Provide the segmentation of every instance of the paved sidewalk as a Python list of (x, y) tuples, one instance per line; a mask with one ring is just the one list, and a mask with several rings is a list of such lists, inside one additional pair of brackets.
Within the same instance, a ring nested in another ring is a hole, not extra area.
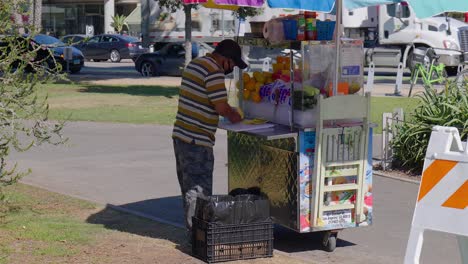
[[(82, 198), (104, 204), (112, 204), (181, 226), (183, 222), (181, 205), (170, 136), (172, 128), (167, 126), (80, 122), (66, 125), (65, 133), (70, 139), (69, 146), (45, 146), (25, 153), (13, 154), (12, 160), (20, 162), (22, 168), (30, 167), (34, 172), (24, 179), (25, 183), (36, 185), (54, 191)], [(375, 202), (375, 224), (371, 227), (346, 230), (340, 233), (337, 250), (332, 254), (321, 251), (317, 234), (300, 234), (282, 229), (277, 229), (275, 236), (275, 248), (298, 258), (319, 263), (401, 263), (405, 248), (416, 194), (418, 189), (417, 185), (383, 178), (374, 177)], [(452, 236), (429, 233), (425, 239), (422, 263), (459, 263), (456, 243)], [(226, 147), (226, 133), (220, 130), (215, 150), (216, 158), (214, 184), (215, 193), (223, 194), (227, 192)]]

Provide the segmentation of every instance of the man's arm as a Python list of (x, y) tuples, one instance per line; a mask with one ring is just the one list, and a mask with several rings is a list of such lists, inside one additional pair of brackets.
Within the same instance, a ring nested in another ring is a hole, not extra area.
[(227, 92), (225, 85), (225, 78), (224, 73), (220, 71), (216, 71), (208, 75), (205, 79), (205, 83), (208, 97), (211, 102), (214, 106), (217, 113), (222, 116), (227, 118), (231, 123), (239, 123), (242, 119), (238, 112), (233, 109), (228, 103), (228, 99)]
[(226, 101), (221, 101), (223, 102), (216, 103), (214, 104), (216, 112), (220, 115), (224, 117), (228, 118), (231, 123), (237, 123), (241, 121), (242, 119), (239, 113), (232, 108)]

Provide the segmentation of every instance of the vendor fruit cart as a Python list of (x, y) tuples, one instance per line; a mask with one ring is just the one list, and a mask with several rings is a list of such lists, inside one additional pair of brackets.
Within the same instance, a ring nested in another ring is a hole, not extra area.
[[(370, 97), (362, 92), (363, 73), (362, 62), (362, 42), (350, 40), (343, 41), (340, 52), (351, 56), (341, 62), (340, 75), (338, 86), (340, 95), (333, 96), (333, 81), (335, 44), (331, 42), (293, 41), (272, 45), (262, 39), (243, 37), (238, 40), (249, 58), (261, 56), (272, 58), (270, 66), (262, 65), (262, 71), (251, 68), (251, 72), (240, 73), (237, 81), (239, 106), (245, 114), (246, 120), (252, 120), (253, 125), (244, 124), (224, 127), (228, 130), (228, 160), (229, 190), (255, 188), (269, 198), (272, 216), (275, 222), (298, 232), (326, 231), (324, 242), (327, 250), (331, 251), (335, 249), (337, 230), (353, 227), (366, 226), (372, 223), (372, 187), (371, 148), (370, 139), (373, 131), (369, 126), (369, 115)], [(268, 120), (268, 124), (254, 125), (258, 120)]]
[[(335, 24), (330, 21), (312, 23), (316, 32), (300, 32), (304, 24), (302, 17), (284, 18), (281, 23), (274, 19), (265, 25), (263, 35), (267, 38), (241, 37), (237, 39), (249, 59), (263, 62), (256, 69), (252, 64), (248, 72), (238, 73), (236, 79), (238, 107), (244, 112), (246, 121), (240, 125), (220, 124), (222, 128), (228, 130), (228, 179), (230, 191), (240, 188), (257, 190), (269, 199), (272, 218), (276, 223), (301, 233), (319, 231), (324, 233), (323, 244), (328, 251), (335, 250), (337, 231), (347, 228), (366, 226), (372, 224), (372, 128), (370, 124), (370, 95), (363, 92), (363, 46), (360, 40), (342, 39), (340, 15)], [(292, 1), (268, 0), (269, 7), (295, 8), (309, 10), (332, 11), (336, 3), (336, 13), (341, 15), (342, 1), (327, 0), (317, 1)], [(419, 15), (426, 16), (438, 13), (443, 5), (436, 5), (425, 8), (421, 0), (411, 0), (411, 4)], [(344, 0), (348, 8), (383, 4), (396, 1), (372, 0)], [(330, 28), (336, 28), (334, 38), (330, 37)], [(310, 29), (310, 17), (306, 22), (306, 31)], [(304, 40), (304, 36), (312, 36), (312, 40)]]

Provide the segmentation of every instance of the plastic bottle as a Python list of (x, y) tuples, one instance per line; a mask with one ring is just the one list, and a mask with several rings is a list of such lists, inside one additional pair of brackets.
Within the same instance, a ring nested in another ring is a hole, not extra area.
[(305, 17), (303, 12), (301, 11), (299, 15), (297, 17), (297, 40), (302, 41), (306, 39), (305, 33), (306, 23)]
[(308, 40), (317, 40), (316, 18), (317, 14), (314, 12), (310, 12), (306, 11), (305, 14), (306, 25), (305, 34), (305, 39)]

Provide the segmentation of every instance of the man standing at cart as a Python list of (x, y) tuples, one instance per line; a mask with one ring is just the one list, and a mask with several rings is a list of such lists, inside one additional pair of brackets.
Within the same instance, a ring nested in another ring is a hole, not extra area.
[(227, 92), (225, 85), (225, 75), (230, 74), (235, 66), (244, 69), (248, 66), (242, 59), (241, 48), (234, 40), (224, 40), (218, 44), (213, 53), (193, 60), (189, 63), (183, 72), (179, 98), (178, 110), (172, 136), (176, 160), (177, 175), (182, 195), (186, 224), (189, 236), (192, 226), (192, 217), (195, 211), (197, 196), (212, 196), (213, 171), (214, 163), (213, 147), (215, 143), (215, 135), (220, 115), (227, 118), (232, 123), (240, 122), (242, 118), (228, 103)]

